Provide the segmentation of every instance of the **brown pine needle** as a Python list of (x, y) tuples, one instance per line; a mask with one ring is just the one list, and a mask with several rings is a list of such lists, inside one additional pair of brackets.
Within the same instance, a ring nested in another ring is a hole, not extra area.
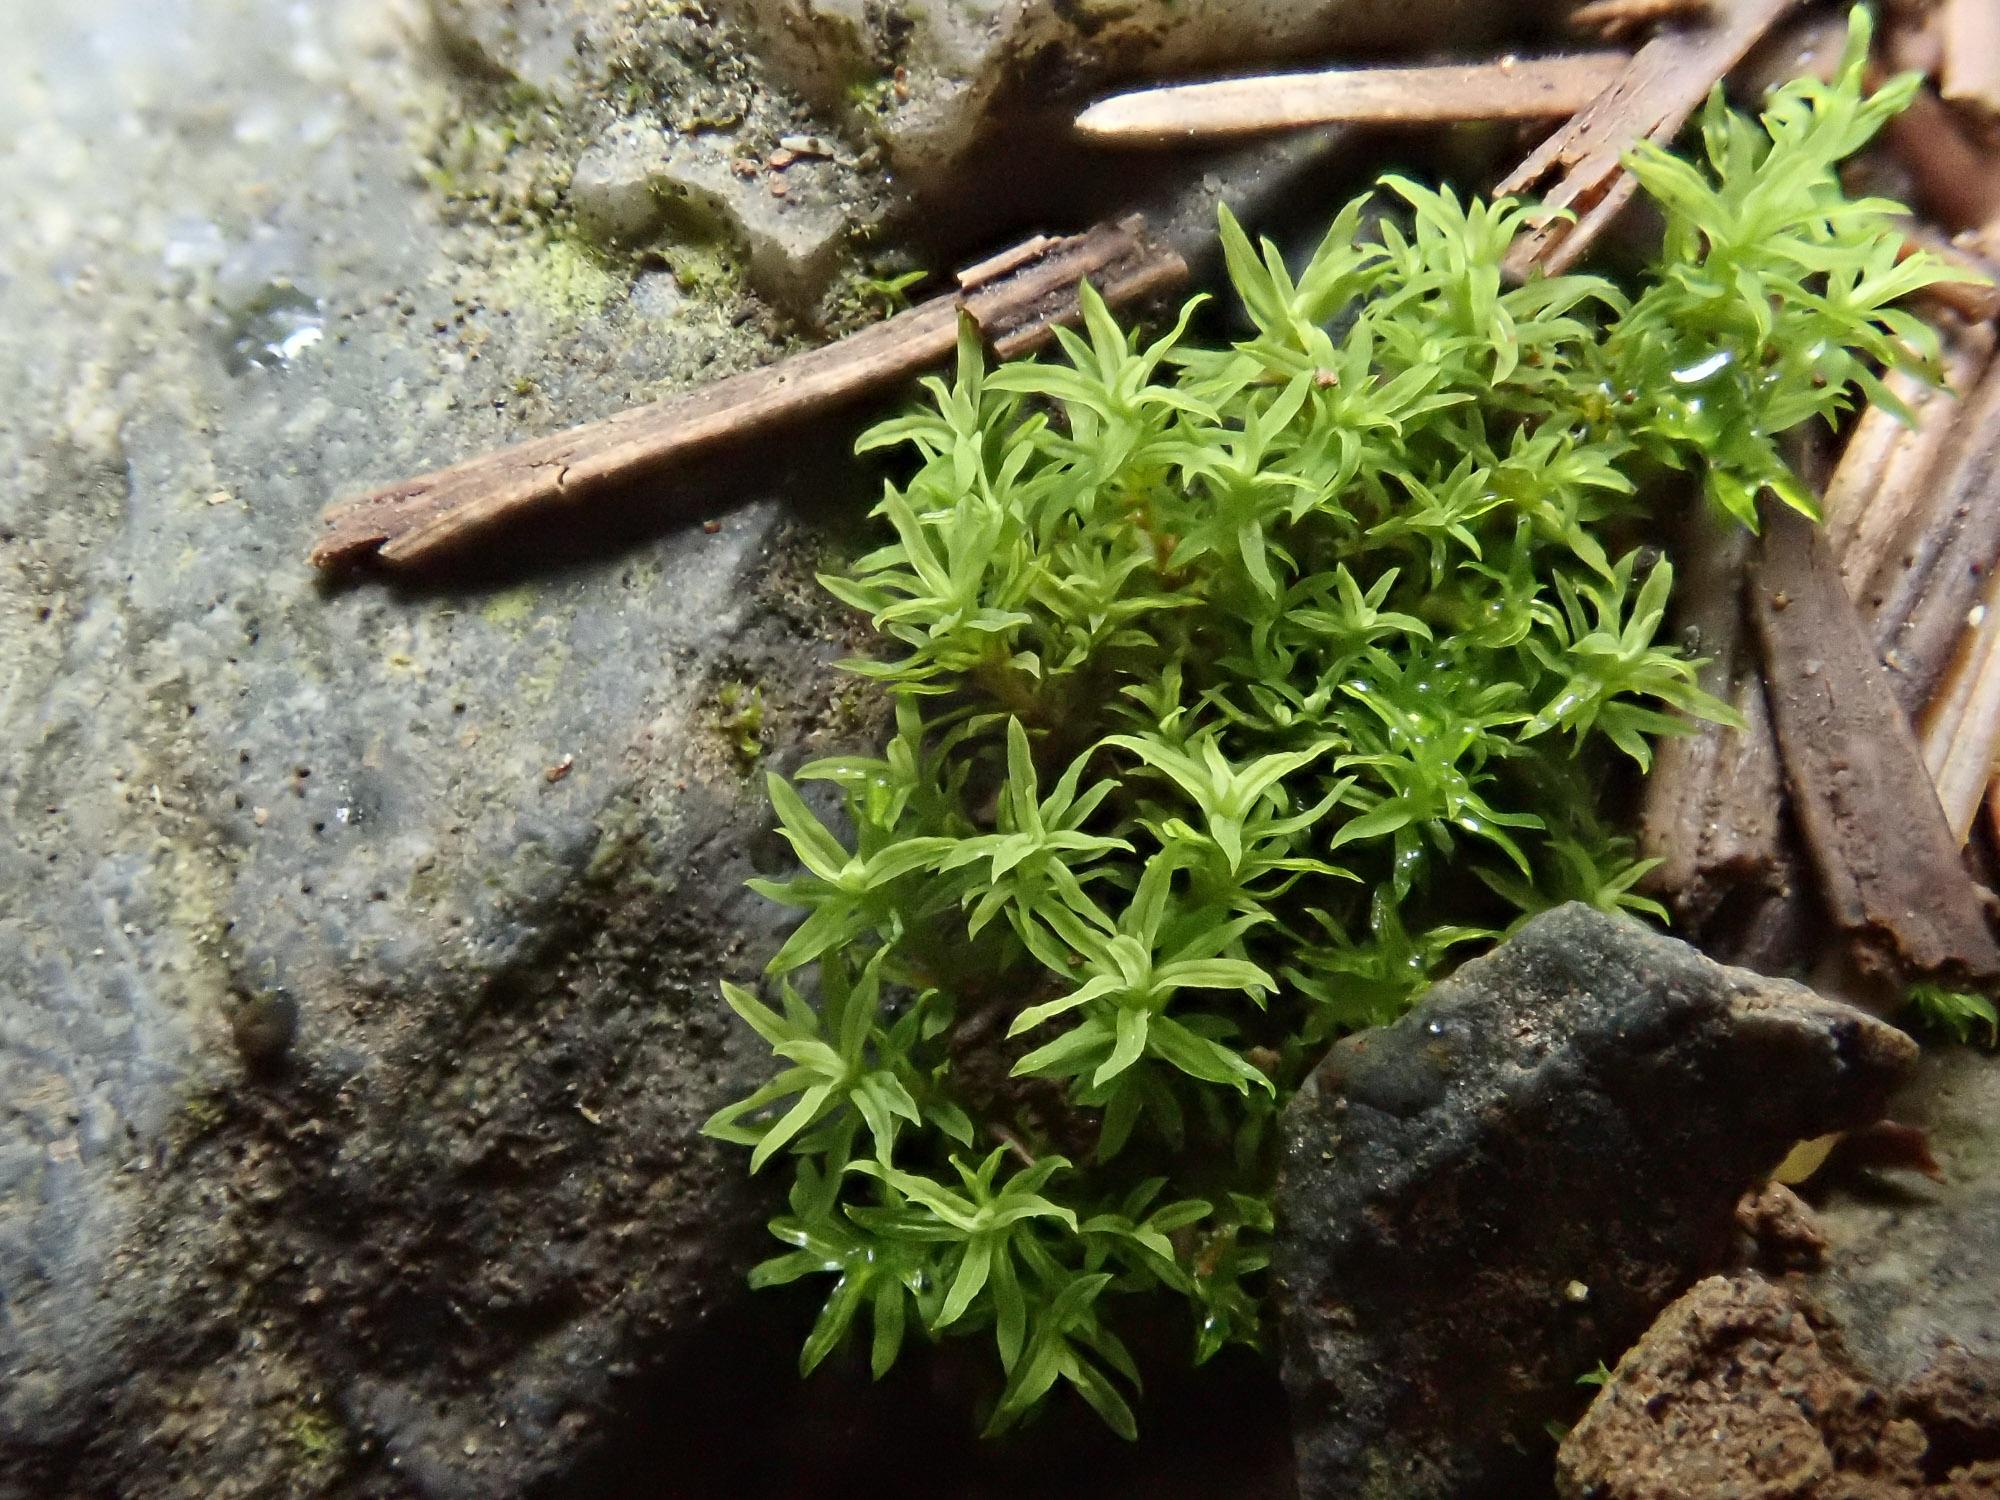
[(1257, 76), (1151, 88), (1114, 96), (1086, 109), (1075, 123), (1080, 134), (1110, 145), (1163, 146), (1335, 123), (1420, 125), (1481, 120), (1555, 118), (1579, 110), (1619, 76), (1630, 56), (1617, 50), (1535, 59), (1506, 58), (1483, 64), (1338, 69), (1319, 72)]

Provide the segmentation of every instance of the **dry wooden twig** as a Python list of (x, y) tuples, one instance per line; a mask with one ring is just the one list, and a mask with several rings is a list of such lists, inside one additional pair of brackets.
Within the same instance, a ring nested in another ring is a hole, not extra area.
[(1985, 234), (1964, 236), (1965, 244), (1951, 240), (1929, 226), (1911, 223), (1905, 229), (1902, 257), (1921, 250), (1961, 270), (1986, 279), (1979, 281), (1949, 281), (1937, 283), (1916, 294), (1921, 301), (1946, 310), (1969, 323), (1988, 323), (2000, 315), (2000, 266), (1989, 258), (2000, 231), (2000, 217), (1988, 223)]
[(1915, 485), (1920, 502), (1911, 508), (1883, 553), (1882, 561), (1860, 580), (1855, 596), (1905, 712), (1914, 718), (1931, 701), (1961, 641), (1969, 614), (1985, 590), (1986, 579), (2000, 562), (2000, 387), (2000, 365), (1990, 365), (1948, 430), (1929, 472)]
[(1911, 729), (1825, 543), (1812, 522), (1782, 506), (1766, 507), (1760, 552), (1749, 583), (1751, 611), (1762, 647), (1766, 688), (1794, 813), (1812, 862), (1825, 908), (1865, 970), (1898, 980), (1921, 976), (1981, 984), (2000, 977), (2000, 954)]
[(971, 317), (997, 356), (1029, 352), (1078, 315), (1078, 288), (1086, 278), (1113, 304), (1143, 299), (1180, 284), (1187, 272), (1179, 254), (1154, 242), (1137, 216), (1066, 239), (1039, 237), (960, 274), (959, 288), (832, 344), (691, 392), (487, 455), (336, 505), (325, 517), (325, 532), (309, 556), (318, 568), (342, 567), (372, 556), (395, 568), (420, 567), (522, 511), (548, 502), (586, 500), (659, 471), (681, 458), (822, 411), (913, 374), (950, 355), (961, 315)]
[(1114, 96), (1089, 107), (1076, 119), (1078, 133), (1094, 140), (1116, 145), (1165, 146), (1331, 123), (1428, 124), (1462, 121), (1559, 117), (1580, 109), (1618, 78), (1630, 57), (1622, 51), (1602, 51), (1537, 59), (1502, 59), (1479, 65), (1359, 68), (1239, 78), (1144, 89)]
[[(1710, 28), (1657, 35), (1634, 55), (1619, 79), (1533, 153), (1495, 191), (1521, 197), (1561, 174), (1542, 201), (1552, 211), (1517, 240), (1505, 264), (1510, 275), (1523, 279), (1536, 267), (1555, 275), (1571, 267), (1633, 194), (1636, 184), (1621, 164), (1622, 155), (1642, 139), (1670, 142), (1716, 82), (1799, 0), (1726, 0)], [(1573, 222), (1554, 211), (1576, 214)]]
[[(1870, 603), (1870, 580), (1890, 578), (1905, 559), (1915, 561), (1911, 547), (1924, 529), (1939, 522), (1937, 495), (1950, 478), (1940, 463), (1949, 446), (1963, 438), (1967, 421), (1966, 398), (1981, 386), (1993, 356), (1994, 328), (1982, 324), (1946, 333), (1944, 386), (1937, 390), (1904, 373), (1890, 376), (1890, 389), (1910, 407), (1916, 424), (1907, 427), (1882, 406), (1870, 406), (1857, 422), (1825, 498), (1826, 534), (1851, 595)], [(1975, 606), (1977, 626), (1959, 631), (1955, 653), (1923, 711), (1919, 734), (1924, 760), (1953, 833), (1963, 845), (1983, 799), (2000, 739), (2000, 574), (1988, 573), (1984, 592)], [(1926, 607), (1915, 589), (1902, 593), (1918, 609)], [(1897, 626), (1892, 620), (1877, 630), (1878, 638)]]
[(2000, 216), (2000, 167), (1989, 148), (1966, 128), (1960, 111), (1926, 87), (1918, 90), (1907, 109), (1888, 123), (1883, 133), (1888, 146), (1910, 171), (1914, 203), (1948, 232), (1980, 228)]

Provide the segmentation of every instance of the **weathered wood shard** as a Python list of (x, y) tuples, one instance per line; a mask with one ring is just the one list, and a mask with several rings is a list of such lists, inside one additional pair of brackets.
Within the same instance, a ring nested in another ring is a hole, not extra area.
[(1118, 145), (1167, 146), (1332, 123), (1420, 125), (1463, 121), (1556, 118), (1581, 109), (1619, 77), (1630, 57), (1622, 50), (1533, 59), (1503, 59), (1476, 65), (1356, 68), (1238, 78), (1144, 89), (1115, 96), (1087, 108), (1075, 122), (1080, 135)]
[(1637, 185), (1621, 164), (1625, 152), (1642, 140), (1670, 143), (1711, 89), (1779, 19), (1797, 6), (1800, 0), (1731, 0), (1715, 7), (1715, 22), (1706, 28), (1657, 34), (1638, 51), (1612, 85), (1540, 146), (1496, 190), (1496, 195), (1527, 196), (1554, 179), (1541, 199), (1548, 213), (1517, 240), (1505, 263), (1508, 274), (1520, 279), (1537, 269), (1554, 275), (1570, 268), (1629, 200)]
[(2000, 953), (1911, 729), (1823, 537), (1808, 519), (1772, 505), (1750, 577), (1750, 611), (1762, 647), (1767, 695), (1794, 812), (1829, 919), (1847, 936), (1863, 968), (1896, 981), (1924, 977), (1984, 985), (2000, 978)]
[(1949, 426), (1928, 473), (1915, 487), (1918, 497), (1881, 558), (1854, 593), (1906, 714), (1914, 718), (1929, 704), (1960, 645), (1970, 615), (2000, 557), (2000, 368), (1990, 366)]
[[(1823, 540), (1873, 649), (1891, 654), (1881, 673), (1905, 722), (1921, 709), (1921, 759), (1955, 847), (1963, 845), (1980, 806), (2000, 737), (2000, 572), (1975, 554), (1979, 505), (1966, 503), (1979, 471), (2000, 480), (1978, 456), (1995, 334), (1989, 326), (1946, 329), (1942, 389), (1906, 373), (1889, 376), (1889, 389), (1916, 418), (1906, 426), (1887, 405), (1870, 406), (1858, 420), (1825, 492)], [(1641, 852), (1661, 860), (1647, 885), (1710, 950), (1753, 967), (1782, 971), (1806, 956), (1817, 881), (1802, 844), (1766, 688), (1794, 667), (1766, 656), (1766, 643), (1744, 614), (1743, 582), (1755, 540), (1725, 518), (1697, 511), (1675, 535), (1678, 625), (1692, 628), (1706, 657), (1702, 685), (1738, 710), (1744, 729), (1708, 724), (1660, 745), (1641, 803)], [(1939, 581), (1962, 574), (1976, 590), (1969, 599)], [(1877, 823), (1902, 818), (1906, 804), (1891, 800)], [(2000, 533), (1990, 533), (1995, 562), (2000, 562)], [(1907, 658), (1896, 648), (1914, 634)]]
[(2000, 572), (1989, 577), (1985, 591), (1974, 611), (1976, 622), (1966, 635), (1918, 729), (1926, 767), (1932, 777), (1948, 823), (1961, 846), (1966, 842), (1994, 772), (1996, 757), (2000, 752)]
[(1677, 623), (1704, 658), (1700, 686), (1732, 707), (1744, 722), (1742, 728), (1707, 722), (1660, 741), (1642, 794), (1637, 831), (1642, 855), (1662, 861), (1647, 878), (1647, 889), (1668, 903), (1680, 931), (1726, 961), (1772, 973), (1789, 968), (1810, 915), (1809, 881), (1785, 796), (1777, 743), (1771, 725), (1756, 639), (1744, 615), (1743, 583), (1754, 539), (1739, 524), (1704, 507), (1690, 506), (1675, 540)]
[[(1995, 162), (1992, 151), (1966, 128), (1960, 111), (1927, 87), (1919, 89), (1906, 110), (1886, 124), (1884, 140), (1910, 171), (1913, 203), (1948, 232), (1980, 228), (2000, 216), (2000, 163)], [(1993, 13), (2000, 17), (2000, 6), (1993, 6)]]
[(1851, 593), (1861, 598), (1870, 579), (1884, 569), (1917, 508), (1928, 499), (1938, 460), (1963, 422), (1963, 401), (1979, 384), (1992, 354), (1992, 329), (1976, 325), (1946, 337), (1941, 385), (1932, 385), (1913, 372), (1895, 371), (1884, 381), (1891, 395), (1903, 403), (1913, 421), (1907, 422), (1885, 404), (1869, 404), (1856, 422), (1822, 501), (1826, 530)]
[(1181, 284), (1187, 272), (1180, 255), (1152, 240), (1143, 219), (1136, 216), (1068, 238), (1038, 237), (961, 275), (959, 287), (848, 337), (767, 367), (570, 430), (530, 441), (352, 499), (330, 509), (309, 560), (318, 568), (344, 568), (371, 557), (398, 569), (423, 566), (518, 513), (546, 504), (591, 501), (657, 473), (689, 455), (790, 423), (895, 383), (946, 358), (955, 347), (960, 317), (970, 317), (995, 355), (1003, 358), (1031, 351), (1079, 316), (1079, 287), (1086, 279), (1113, 305), (1145, 299)]

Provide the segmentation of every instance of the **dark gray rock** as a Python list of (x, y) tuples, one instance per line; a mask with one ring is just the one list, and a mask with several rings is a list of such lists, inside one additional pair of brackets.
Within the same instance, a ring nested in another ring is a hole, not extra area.
[(1523, 1495), (1546, 1486), (1552, 1445), (1545, 1426), (1575, 1415), (1577, 1376), (1624, 1352), (1676, 1294), (1727, 1259), (1738, 1197), (1771, 1170), (1794, 1142), (1872, 1119), (1915, 1049), (1898, 1030), (1795, 985), (1725, 968), (1632, 922), (1573, 904), (1532, 920), (1490, 956), (1466, 965), (1395, 1026), (1337, 1044), (1288, 1110), (1276, 1272), (1285, 1365), (1306, 1500)]
[(869, 726), (830, 707), (832, 642), (809, 602), (812, 542), (770, 501), (811, 449), (766, 450), (753, 477), (708, 473), (634, 497), (625, 519), (503, 545), (483, 571), (416, 588), (323, 587), (302, 559), (331, 498), (772, 357), (777, 341), (718, 301), (648, 297), (554, 239), (444, 222), (416, 166), (409, 116), (431, 92), (392, 2), (113, 0), (87, 7), (4, 4), (0, 59), (0, 441), (0, 1497), (494, 1496), (556, 1479), (622, 1414), (622, 1392), (739, 1296), (766, 1206), (737, 1153), (700, 1140), (699, 1122), (767, 1069), (714, 994), (718, 975), (754, 975), (779, 913), (742, 890), (767, 814), (716, 705), (723, 683), (761, 686), (772, 745), (791, 755)]

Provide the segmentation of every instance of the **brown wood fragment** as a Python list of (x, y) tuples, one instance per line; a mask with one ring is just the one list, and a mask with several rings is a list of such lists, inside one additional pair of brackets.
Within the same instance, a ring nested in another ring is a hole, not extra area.
[(1630, 57), (1622, 51), (1602, 51), (1535, 59), (1502, 59), (1486, 64), (1359, 68), (1238, 78), (1144, 89), (1114, 96), (1085, 109), (1075, 122), (1078, 133), (1097, 142), (1133, 146), (1167, 146), (1332, 123), (1417, 125), (1464, 121), (1561, 117), (1581, 108), (1618, 78)]
[(1996, 751), (2000, 751), (2000, 574), (1994, 574), (1975, 612), (1979, 622), (1964, 635), (1959, 649), (1919, 725), (1919, 742), (1949, 825), (1961, 846), (1966, 842), (1994, 771)]
[(1965, 631), (1969, 614), (1984, 592), (1989, 575), (2000, 562), (2000, 365), (1991, 364), (1948, 428), (1931, 470), (1915, 488), (1920, 501), (1911, 508), (1880, 562), (1854, 592), (1904, 712), (1914, 719), (1933, 698)]
[(1947, 239), (1928, 225), (1911, 224), (1906, 231), (1901, 259), (1919, 250), (1984, 280), (1955, 280), (1936, 283), (1913, 294), (1914, 299), (1951, 313), (1969, 323), (1990, 322), (2000, 315), (2000, 265), (1991, 257), (2000, 246), (2000, 218), (1989, 223), (1983, 233), (1962, 236), (1963, 243)]
[(1945, 424), (1937, 419), (1936, 405), (1946, 398), (1913, 373), (1898, 370), (1887, 375), (1885, 385), (1918, 419), (1914, 430), (1886, 406), (1870, 403), (1856, 420), (1821, 501), (1823, 524), (1830, 544), (1841, 559), (1844, 575), (1856, 566), (1856, 550), (1865, 531), (1894, 530), (1896, 520), (1881, 501), (1891, 466), (1904, 460), (1921, 434), (1941, 442)]
[(1980, 382), (1993, 352), (1993, 330), (1983, 325), (1949, 333), (1944, 342), (1942, 386), (1934, 386), (1908, 371), (1891, 372), (1884, 383), (1909, 409), (1916, 422), (1911, 427), (1886, 407), (1870, 404), (1857, 421), (1823, 500), (1826, 532), (1851, 594), (1863, 598), (1867, 584), (1883, 567), (1911, 523), (1911, 516), (1929, 499), (1929, 487), (1940, 458), (1963, 419), (1963, 400)]
[(1030, 254), (995, 258), (976, 281), (831, 344), (697, 390), (476, 458), (345, 502), (330, 509), (309, 560), (319, 568), (344, 567), (372, 556), (395, 568), (424, 566), (510, 517), (546, 503), (590, 501), (695, 453), (818, 413), (902, 379), (947, 357), (955, 346), (960, 316), (970, 316), (996, 354), (1005, 358), (1034, 349), (1079, 315), (1078, 287), (1086, 278), (1113, 304), (1143, 299), (1180, 284), (1187, 270), (1178, 254), (1153, 242), (1137, 216), (1069, 238), (1036, 241)]
[(1830, 550), (1812, 522), (1782, 507), (1770, 506), (1749, 584), (1751, 612), (1761, 647), (1767, 693), (1792, 806), (1828, 915), (1848, 939), (1863, 971), (1901, 982), (1918, 976), (1978, 985), (2000, 979), (2000, 955), (1903, 711), (1839, 576)]
[(1753, 538), (1737, 523), (1698, 504), (1689, 506), (1670, 548), (1676, 565), (1675, 626), (1706, 660), (1700, 686), (1731, 705), (1745, 722), (1742, 729), (1705, 722), (1658, 741), (1638, 812), (1640, 854), (1663, 861), (1646, 879), (1647, 890), (1667, 903), (1681, 932), (1722, 960), (1767, 972), (1784, 973), (1797, 960), (1810, 911), (1803, 859), (1788, 811), (1754, 638), (1744, 614), (1743, 581)]
[[(1772, 25), (1797, 6), (1800, 0), (1725, 0), (1717, 5), (1715, 24), (1703, 29), (1657, 35), (1634, 55), (1618, 80), (1537, 149), (1496, 190), (1496, 195), (1528, 196), (1551, 178), (1559, 178), (1542, 199), (1550, 213), (1518, 237), (1504, 265), (1509, 274), (1519, 279), (1538, 269), (1554, 275), (1570, 268), (1635, 192), (1636, 184), (1622, 166), (1622, 156), (1642, 139), (1670, 143), (1710, 90)], [(1577, 216), (1572, 222), (1556, 213), (1564, 209)]]
[(1941, 87), (1945, 99), (1971, 104), (1992, 114), (2000, 114), (2000, 7), (1991, 0), (1944, 0), (1941, 10), (1942, 50)]

